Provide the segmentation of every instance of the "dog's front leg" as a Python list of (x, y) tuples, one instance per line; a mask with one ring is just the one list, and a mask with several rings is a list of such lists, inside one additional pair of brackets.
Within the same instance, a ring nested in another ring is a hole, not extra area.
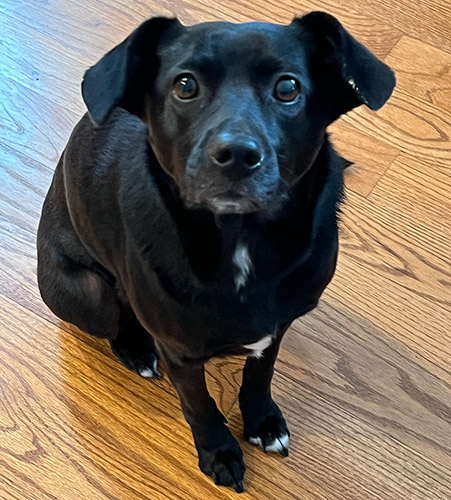
[(199, 458), (199, 466), (204, 473), (212, 477), (216, 484), (233, 487), (237, 492), (243, 492), (243, 480), (245, 469), (242, 452), (237, 442), (225, 424), (226, 419), (218, 409), (213, 398), (209, 395), (206, 383), (203, 363), (180, 363), (172, 361), (169, 356), (163, 354), (166, 360), (169, 376), (177, 391), (180, 398), (184, 415), (192, 430)]
[(277, 357), (283, 335), (291, 325), (287, 324), (280, 329), (274, 342), (265, 350), (261, 358), (248, 357), (245, 366), (243, 374), (243, 381), (239, 396), (239, 401), (244, 423), (244, 437), (251, 443), (257, 445), (265, 452), (279, 452), (284, 456), (288, 456), (289, 431), (285, 420), (280, 409), (273, 400), (271, 394), (271, 384), (274, 371), (274, 364)]

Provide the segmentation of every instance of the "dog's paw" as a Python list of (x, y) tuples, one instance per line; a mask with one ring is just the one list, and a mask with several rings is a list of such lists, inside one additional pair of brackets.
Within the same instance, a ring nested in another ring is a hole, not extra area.
[(151, 353), (142, 353), (139, 357), (129, 358), (126, 366), (139, 375), (145, 378), (161, 379), (161, 374), (158, 370), (158, 360), (155, 354)]
[(141, 376), (147, 378), (161, 379), (161, 375), (158, 369), (158, 356), (154, 350), (153, 345), (149, 343), (146, 350), (141, 352), (128, 346), (113, 341), (111, 344), (112, 351), (127, 368)]
[(251, 444), (256, 445), (265, 452), (279, 453), (286, 458), (289, 454), (288, 450), (290, 433), (284, 418), (278, 407), (274, 405), (278, 409), (273, 414), (265, 415), (257, 424), (251, 425), (252, 429), (248, 429), (245, 433), (245, 437)]
[(248, 441), (252, 444), (257, 446), (265, 452), (277, 452), (285, 457), (289, 455), (288, 449), (289, 441), (289, 434), (271, 431), (270, 432), (255, 436), (249, 436)]
[(212, 477), (216, 485), (219, 485), (234, 488), (238, 494), (244, 491), (243, 483), (244, 475), (246, 468), (243, 459), (243, 454), (237, 442), (232, 446), (225, 449), (220, 449), (212, 451), (203, 450), (199, 450), (199, 466), (204, 473)]

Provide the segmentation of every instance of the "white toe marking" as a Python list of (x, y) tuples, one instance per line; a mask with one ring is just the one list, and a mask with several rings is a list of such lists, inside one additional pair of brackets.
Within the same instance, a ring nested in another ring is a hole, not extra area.
[(263, 355), (264, 350), (268, 348), (272, 342), (273, 340), (273, 336), (271, 335), (267, 335), (258, 341), (252, 344), (244, 345), (243, 347), (252, 351), (254, 351), (248, 355), (258, 358), (262, 357)]
[(289, 437), (286, 433), (280, 437), (275, 439), (273, 442), (266, 446), (265, 451), (270, 452), (280, 452), (288, 448), (289, 442)]
[(261, 438), (259, 437), (250, 437), (249, 440), (250, 443), (254, 445), (256, 445), (261, 449), (263, 450), (263, 443)]
[(234, 280), (236, 288), (236, 291), (238, 291), (245, 286), (251, 270), (252, 268), (252, 263), (251, 259), (249, 255), (248, 247), (243, 243), (239, 242), (235, 250), (232, 260), (237, 270)]
[(148, 368), (146, 368), (142, 370), (139, 371), (139, 373), (142, 377), (149, 378), (155, 378), (158, 373), (158, 371), (157, 367), (158, 363), (157, 359), (154, 359), (152, 369)]
[(289, 438), (288, 434), (285, 434), (277, 438), (271, 443), (264, 447), (262, 439), (258, 436), (249, 438), (249, 443), (259, 446), (259, 448), (266, 452), (281, 452), (287, 449), (289, 445)]

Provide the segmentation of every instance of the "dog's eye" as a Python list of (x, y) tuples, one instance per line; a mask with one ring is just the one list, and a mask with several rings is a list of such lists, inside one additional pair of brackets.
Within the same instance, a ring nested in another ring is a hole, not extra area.
[(175, 80), (174, 87), (174, 91), (177, 96), (181, 99), (190, 99), (196, 97), (198, 90), (198, 85), (196, 81), (193, 77), (184, 75)]
[(294, 101), (299, 94), (301, 89), (300, 84), (298, 81), (291, 77), (282, 77), (277, 83), (274, 90), (274, 95), (277, 100), (284, 102), (290, 102)]

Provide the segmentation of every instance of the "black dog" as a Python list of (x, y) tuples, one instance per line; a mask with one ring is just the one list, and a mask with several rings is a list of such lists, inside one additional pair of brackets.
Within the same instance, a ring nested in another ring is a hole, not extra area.
[(392, 71), (352, 37), (335, 18), (323, 13), (312, 13), (283, 26), (260, 23), (243, 24), (209, 23), (184, 28), (176, 19), (156, 18), (148, 20), (86, 73), (83, 83), (83, 96), (89, 110), (76, 127), (58, 165), (43, 209), (38, 236), (38, 278), (43, 299), (55, 314), (91, 334), (109, 339), (114, 352), (127, 367), (145, 377), (158, 377), (157, 357), (164, 357), (170, 378), (177, 390), (198, 451), (200, 468), (218, 483), (243, 491), (244, 464), (241, 450), (207, 390), (204, 378), (204, 362), (215, 355), (247, 354), (239, 400), (246, 439), (265, 450), (287, 455), (289, 432), (282, 413), (271, 397), (271, 380), (281, 339), (293, 320), (314, 308), (335, 270), (337, 254), (337, 212), (342, 194), (342, 162), (332, 149), (325, 130), (331, 122), (362, 103), (376, 110), (387, 101), (396, 83)]

